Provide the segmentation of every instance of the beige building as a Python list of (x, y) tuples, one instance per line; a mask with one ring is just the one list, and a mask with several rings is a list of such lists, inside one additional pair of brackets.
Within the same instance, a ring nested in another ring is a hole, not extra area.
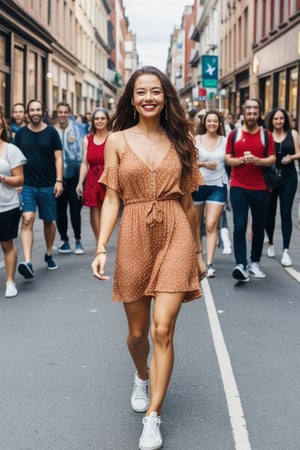
[[(29, 99), (39, 98), (51, 114), (60, 100), (69, 102), (75, 114), (91, 111), (97, 106), (112, 108), (125, 76), (125, 52), (127, 61), (130, 57), (130, 46), (125, 50), (125, 40), (128, 30), (128, 20), (125, 16), (122, 0), (43, 0), (0, 0), (0, 104), (4, 105), (7, 117), (9, 117), (11, 106), (17, 102), (27, 103)], [(134, 36), (130, 38), (132, 51), (136, 53)], [(132, 68), (137, 57), (135, 53), (132, 59)], [(127, 76), (131, 67), (127, 67)]]

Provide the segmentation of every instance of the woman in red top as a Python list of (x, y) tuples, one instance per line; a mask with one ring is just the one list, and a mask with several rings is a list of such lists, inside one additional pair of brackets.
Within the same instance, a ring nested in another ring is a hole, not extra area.
[[(83, 205), (90, 207), (90, 222), (96, 240), (99, 234), (100, 224), (100, 216), (102, 204), (105, 194), (105, 187), (98, 182), (104, 168), (104, 149), (107, 137), (111, 128), (109, 115), (107, 110), (103, 108), (96, 108), (92, 115), (91, 130), (91, 134), (85, 137), (83, 143), (83, 155), (80, 170), (79, 181), (76, 190), (78, 196), (82, 196), (83, 201)], [(83, 189), (84, 180), (86, 182)]]

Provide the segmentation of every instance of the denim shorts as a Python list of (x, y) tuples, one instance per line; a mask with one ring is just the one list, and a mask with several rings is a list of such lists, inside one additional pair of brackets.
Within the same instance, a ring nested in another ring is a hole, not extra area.
[(227, 185), (224, 184), (222, 187), (213, 185), (205, 185), (199, 186), (199, 190), (192, 192), (192, 196), (194, 204), (197, 205), (208, 203), (226, 204), (227, 198)]
[(36, 187), (28, 185), (24, 185), (22, 191), (22, 212), (36, 212), (36, 208), (38, 207), (39, 214), (39, 218), (47, 222), (51, 222), (56, 220), (57, 216), (56, 207), (56, 199), (54, 195), (53, 187)]

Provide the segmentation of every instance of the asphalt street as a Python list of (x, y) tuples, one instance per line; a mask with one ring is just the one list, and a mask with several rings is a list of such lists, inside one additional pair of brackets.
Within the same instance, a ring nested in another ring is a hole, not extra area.
[[(143, 414), (137, 414), (130, 410), (130, 398), (134, 370), (126, 346), (127, 327), (122, 305), (111, 302), (111, 296), (116, 233), (109, 244), (108, 271), (112, 278), (106, 282), (99, 282), (92, 277), (90, 265), (95, 245), (89, 224), (88, 209), (82, 211), (83, 226), (82, 241), (86, 251), (84, 255), (54, 253), (60, 269), (48, 271), (44, 262), (44, 246), (41, 222), (36, 221), (33, 261), (36, 276), (31, 280), (25, 280), (19, 275), (15, 276), (20, 295), (13, 299), (4, 299), (4, 270), (0, 270), (0, 381), (0, 450), (137, 450)], [(248, 283), (236, 284), (231, 275), (234, 260), (232, 255), (225, 256), (218, 247), (215, 262), (216, 278), (203, 281), (203, 299), (183, 305), (178, 320), (175, 339), (175, 367), (162, 413), (162, 430), (165, 450), (300, 450), (300, 401), (299, 386), (300, 358), (300, 298), (299, 294), (300, 258), (300, 235), (298, 209), (300, 197), (298, 192), (294, 209), (294, 228), (290, 252), (293, 262), (293, 270), (286, 270), (280, 264), (280, 220), (277, 220), (275, 243), (277, 254), (274, 259), (267, 258), (265, 247), (261, 265), (267, 276), (264, 280), (253, 279)]]

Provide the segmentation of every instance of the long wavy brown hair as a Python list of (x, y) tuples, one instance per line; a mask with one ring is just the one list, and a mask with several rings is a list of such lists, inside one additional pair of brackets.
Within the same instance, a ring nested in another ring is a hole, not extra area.
[(154, 75), (160, 80), (165, 96), (165, 106), (160, 116), (160, 122), (168, 137), (173, 144), (181, 162), (184, 173), (190, 174), (192, 165), (192, 156), (195, 149), (193, 141), (191, 123), (186, 117), (184, 110), (180, 103), (178, 95), (174, 87), (171, 82), (165, 74), (155, 67), (151, 66), (144, 66), (134, 72), (128, 81), (122, 94), (117, 104), (115, 116), (112, 118), (113, 126), (113, 131), (118, 131), (130, 128), (139, 122), (139, 115), (137, 111), (134, 118), (134, 108), (131, 102), (133, 97), (135, 82), (140, 76), (147, 75)]
[(10, 135), (9, 133), (9, 129), (7, 121), (3, 113), (0, 110), (0, 119), (3, 125), (1, 130), (0, 133), (0, 139), (1, 139), (6, 142), (9, 142)]

